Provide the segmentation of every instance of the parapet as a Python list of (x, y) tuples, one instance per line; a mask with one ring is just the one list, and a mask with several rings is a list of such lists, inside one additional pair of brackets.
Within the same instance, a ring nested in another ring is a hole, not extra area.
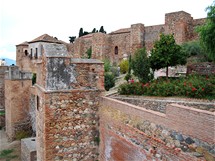
[(30, 72), (26, 72), (20, 71), (18, 66), (9, 66), (8, 69), (9, 70), (5, 72), (5, 79), (13, 80), (17, 80), (21, 79), (19, 80), (23, 79), (22, 80), (24, 79), (29, 80), (27, 79), (32, 79), (32, 73)]

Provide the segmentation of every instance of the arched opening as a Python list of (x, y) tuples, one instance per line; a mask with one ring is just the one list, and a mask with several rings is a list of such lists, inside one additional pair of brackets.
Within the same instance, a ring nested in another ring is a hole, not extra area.
[(118, 46), (115, 46), (114, 52), (115, 50), (115, 55), (118, 55)]
[(24, 52), (26, 57), (28, 55), (28, 51), (26, 50)]

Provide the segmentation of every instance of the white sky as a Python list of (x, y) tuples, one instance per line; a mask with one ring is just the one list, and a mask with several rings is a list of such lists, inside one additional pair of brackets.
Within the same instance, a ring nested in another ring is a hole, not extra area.
[(182, 10), (191, 14), (192, 18), (202, 18), (206, 17), (205, 8), (213, 3), (213, 0), (0, 0), (0, 58), (3, 57), (11, 58), (15, 60), (15, 45), (16, 45), (25, 41), (29, 41), (41, 35), (46, 33), (66, 42), (69, 42), (69, 36), (77, 36), (81, 26), (86, 31), (90, 32), (94, 27), (98, 29), (103, 25), (105, 30), (109, 33), (118, 29), (130, 27), (131, 24), (142, 23), (146, 26), (161, 24), (164, 24), (165, 13), (180, 11)]

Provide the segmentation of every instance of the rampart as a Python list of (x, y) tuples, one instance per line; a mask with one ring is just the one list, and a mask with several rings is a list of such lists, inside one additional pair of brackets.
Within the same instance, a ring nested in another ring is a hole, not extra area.
[(29, 89), (32, 84), (32, 73), (20, 72), (17, 66), (10, 66), (5, 76), (5, 97), (5, 105), (6, 129), (6, 133), (9, 139), (10, 140), (14, 140), (17, 132), (23, 130), (27, 129), (29, 128), (28, 124), (29, 114), (29, 94), (30, 96)]
[(99, 110), (100, 118), (100, 135), (101, 139), (100, 150), (100, 160), (122, 160), (126, 161), (133, 160), (178, 160), (182, 161), (202, 160), (206, 159), (207, 160), (214, 159), (215, 152), (214, 149), (215, 138), (214, 140), (215, 130), (214, 123), (215, 119), (215, 115), (213, 112), (205, 111), (186, 106), (175, 104), (168, 104), (166, 108), (166, 112), (162, 113), (137, 106), (117, 100), (111, 98), (103, 97), (101, 101), (102, 105)]

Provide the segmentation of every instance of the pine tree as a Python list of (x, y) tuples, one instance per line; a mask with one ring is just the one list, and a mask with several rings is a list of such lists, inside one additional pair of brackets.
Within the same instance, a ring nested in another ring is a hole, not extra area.
[(83, 28), (80, 28), (79, 33), (79, 37), (83, 36)]

